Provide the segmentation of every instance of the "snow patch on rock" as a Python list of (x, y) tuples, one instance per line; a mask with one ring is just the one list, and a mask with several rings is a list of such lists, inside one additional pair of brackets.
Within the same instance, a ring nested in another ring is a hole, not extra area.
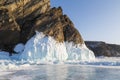
[(14, 50), (16, 53), (20, 53), (23, 52), (24, 48), (25, 48), (23, 43), (20, 43), (16, 45), (14, 49)]

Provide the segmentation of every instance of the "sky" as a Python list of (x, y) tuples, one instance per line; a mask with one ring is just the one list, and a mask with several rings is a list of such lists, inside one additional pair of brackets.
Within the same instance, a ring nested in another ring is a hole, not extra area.
[(68, 15), (69, 17), (72, 21), (77, 29), (78, 29), (84, 40), (91, 41), (104, 41), (108, 43), (116, 44), (120, 44), (120, 0), (50, 0), (51, 2), (51, 7), (56, 7), (61, 6), (63, 10), (63, 13)]

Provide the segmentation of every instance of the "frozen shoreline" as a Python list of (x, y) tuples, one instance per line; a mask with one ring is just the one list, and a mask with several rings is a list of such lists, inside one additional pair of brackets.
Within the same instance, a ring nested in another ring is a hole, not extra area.
[(26, 80), (69, 80), (67, 79), (72, 80), (119, 80), (120, 76), (119, 78), (120, 68), (116, 68), (115, 66), (114, 68), (106, 67), (108, 68), (104, 67), (98, 67), (94, 66), (82, 65), (64, 64), (50, 64), (52, 65), (48, 64), (50, 65), (32, 65), (28, 67), (20, 68), (22, 69), (14, 70), (0, 71), (1, 72), (0, 79), (1, 80), (19, 80), (23, 79)]
[(54, 65), (66, 65), (81, 66), (86, 66), (93, 67), (108, 68), (120, 68), (120, 58), (118, 57), (104, 57), (100, 58), (96, 58), (94, 61), (67, 61), (61, 62), (63, 61), (59, 62), (47, 62), (43, 61), (43, 63), (40, 59), (40, 61), (35, 61), (37, 62), (33, 61), (35, 62), (31, 61), (27, 62), (29, 61), (16, 61), (12, 60), (14, 61), (6, 60), (0, 60), (0, 71), (15, 70), (17, 70), (31, 67), (32, 66), (47, 65), (51, 65), (49, 66)]

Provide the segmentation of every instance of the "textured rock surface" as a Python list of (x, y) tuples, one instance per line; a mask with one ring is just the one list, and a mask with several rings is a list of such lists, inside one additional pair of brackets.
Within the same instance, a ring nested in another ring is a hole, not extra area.
[[(67, 16), (63, 14), (62, 10), (60, 7), (56, 8), (50, 8), (50, 0), (0, 0), (0, 49), (9, 50), (7, 51), (12, 51), (12, 49), (14, 46), (16, 44), (20, 42), (24, 43), (34, 35), (36, 30), (40, 32), (42, 32), (47, 36), (52, 36), (59, 42), (67, 41), (69, 42), (71, 41), (75, 43), (76, 44), (83, 44), (84, 42), (81, 36), (77, 30), (74, 26), (72, 22)], [(8, 48), (4, 47), (6, 46), (10, 48)]]
[(112, 56), (119, 57), (120, 55), (120, 45), (110, 44), (108, 44), (104, 42), (90, 41), (85, 41), (86, 44), (88, 48), (92, 50), (95, 54), (97, 56)]
[(8, 8), (14, 16), (14, 17), (18, 19), (22, 18), (20, 19), (25, 19), (27, 17), (31, 15), (34, 15), (30, 17), (35, 17), (42, 13), (44, 13), (48, 10), (50, 9), (50, 1), (48, 0), (6, 0), (6, 2), (4, 2), (4, 6)]
[(37, 18), (35, 17), (42, 16), (40, 15), (46, 12), (50, 9), (50, 1), (48, 0), (6, 0), (6, 1), (4, 0), (4, 4), (3, 6), (7, 8), (9, 11), (14, 17), (17, 23), (20, 27), (21, 31), (20, 30), (21, 34), (20, 37), (20, 41), (25, 43), (27, 39), (26, 39), (28, 35), (28, 34), (33, 26), (35, 21), (33, 20)]
[(69, 42), (72, 41), (77, 44), (80, 43), (80, 44), (84, 43), (84, 42), (81, 36), (77, 30), (75, 28), (73, 24), (70, 20), (66, 15), (63, 15), (62, 10), (60, 7), (58, 8), (54, 8), (50, 9), (47, 13), (44, 14), (40, 17), (36, 18), (36, 19), (33, 29), (31, 31), (30, 36), (33, 35), (36, 30), (40, 32), (42, 32), (48, 36), (53, 36), (56, 40), (60, 42), (67, 41)]
[(19, 42), (20, 36), (20, 28), (17, 24), (14, 18), (6, 8), (0, 8), (0, 48), (6, 50), (10, 49), (12, 45), (17, 44)]

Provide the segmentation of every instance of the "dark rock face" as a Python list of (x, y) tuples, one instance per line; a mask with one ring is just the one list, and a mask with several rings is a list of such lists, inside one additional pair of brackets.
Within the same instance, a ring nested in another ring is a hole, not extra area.
[(87, 47), (92, 50), (95, 54), (95, 56), (109, 56), (109, 57), (111, 56), (114, 57), (112, 56), (116, 57), (120, 57), (120, 45), (110, 44), (108, 44), (104, 42), (90, 41), (85, 41)]
[(48, 36), (53, 36), (56, 40), (60, 42), (67, 41), (69, 42), (72, 41), (76, 44), (80, 44), (84, 43), (84, 42), (81, 36), (77, 30), (75, 28), (73, 24), (70, 20), (66, 15), (63, 15), (62, 10), (59, 6), (59, 8), (53, 8), (49, 10), (49, 11), (44, 14), (41, 15), (43, 16), (36, 18), (36, 19), (33, 29), (31, 29), (30, 38), (32, 34), (33, 35), (36, 30), (40, 32), (42, 32)]
[(62, 10), (59, 6), (59, 8), (50, 8), (50, 0), (0, 0), (0, 49), (6, 50), (8, 51), (12, 51), (13, 47), (18, 43), (23, 42), (21, 43), (26, 43), (26, 41), (30, 39), (34, 34), (35, 36), (35, 31), (43, 32), (46, 36), (50, 36), (55, 37), (53, 38), (59, 42), (67, 41), (69, 42), (71, 41), (75, 43), (76, 44), (83, 44), (84, 42), (81, 36), (77, 30), (74, 26), (72, 22), (67, 16), (63, 14)]
[(36, 17), (42, 16), (40, 15), (43, 14), (49, 10), (50, 8), (50, 1), (48, 0), (6, 0), (6, 1), (4, 0), (4, 4), (3, 7), (6, 7), (8, 9), (12, 16), (14, 16), (16, 22), (20, 27), (20, 42), (23, 42), (24, 43), (28, 40), (27, 37), (30, 31), (34, 24)]
[(12, 48), (11, 45), (14, 45), (18, 43), (20, 38), (20, 28), (17, 24), (14, 18), (6, 8), (0, 8), (0, 46), (1, 44), (0, 48), (4, 50), (5, 50), (9, 49), (9, 45), (11, 49)]

